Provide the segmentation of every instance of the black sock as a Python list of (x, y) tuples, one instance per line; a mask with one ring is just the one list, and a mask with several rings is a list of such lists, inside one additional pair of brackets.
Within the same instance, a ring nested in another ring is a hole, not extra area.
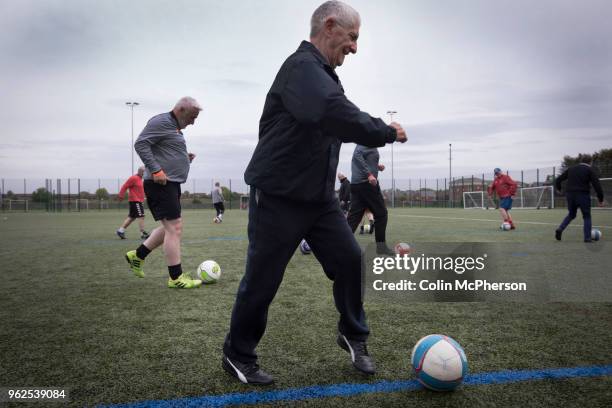
[(179, 264), (171, 266), (168, 266), (168, 269), (170, 277), (172, 280), (176, 280), (182, 273), (182, 268), (180, 262)]
[(147, 248), (144, 244), (142, 244), (137, 248), (136, 253), (137, 257), (143, 260), (151, 253), (151, 250)]

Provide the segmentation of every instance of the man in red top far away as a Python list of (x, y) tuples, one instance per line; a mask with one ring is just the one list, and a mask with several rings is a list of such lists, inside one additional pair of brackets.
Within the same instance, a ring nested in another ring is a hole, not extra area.
[(149, 235), (144, 228), (144, 217), (145, 215), (143, 203), (145, 198), (143, 183), (144, 166), (139, 168), (137, 173), (128, 178), (119, 191), (118, 200), (122, 201), (124, 197), (126, 190), (128, 190), (129, 212), (128, 216), (116, 233), (121, 239), (126, 239), (125, 230), (135, 219), (138, 219), (139, 224), (139, 228), (141, 232), (141, 239), (145, 239), (149, 237)]
[(517, 189), (517, 184), (509, 175), (502, 173), (501, 168), (495, 168), (494, 171), (495, 177), (488, 189), (488, 195), (492, 196), (493, 192), (496, 192), (500, 202), (499, 204), (499, 208), (503, 221), (509, 223), (512, 229), (516, 229), (509, 212), (512, 207), (512, 198), (515, 194)]

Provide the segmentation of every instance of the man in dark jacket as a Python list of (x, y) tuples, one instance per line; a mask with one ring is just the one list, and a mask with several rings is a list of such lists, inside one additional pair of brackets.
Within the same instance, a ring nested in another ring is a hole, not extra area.
[(353, 142), (368, 146), (383, 146), (387, 143), (406, 142), (406, 134), (399, 124), (388, 125), (360, 110), (346, 98), (335, 70), (349, 53), (356, 53), (360, 24), (359, 14), (349, 6), (337, 1), (328, 1), (320, 6), (312, 15), (310, 42), (303, 41), (296, 52), (283, 63), (267, 95), (259, 129), (259, 140), (245, 174), (245, 180), (250, 187), (248, 235), (249, 239), (245, 274), (241, 281), (232, 313), (230, 328), (224, 343), (222, 364), (224, 369), (243, 383), (269, 385), (275, 379), (258, 367), (255, 349), (265, 331), (269, 307), (281, 283), (285, 269), (302, 238), (306, 239), (328, 278), (333, 281), (333, 293), (336, 307), (340, 315), (337, 343), (350, 354), (354, 367), (363, 373), (374, 374), (375, 367), (365, 345), (369, 332), (362, 303), (361, 264), (361, 250), (349, 228), (335, 195), (335, 180), (341, 142)]
[(568, 214), (555, 232), (555, 239), (561, 240), (563, 231), (570, 223), (576, 217), (578, 208), (581, 210), (584, 224), (583, 226), (584, 242), (591, 242), (591, 231), (592, 227), (591, 210), (590, 185), (595, 189), (598, 198), (599, 206), (603, 206), (604, 195), (597, 175), (592, 168), (589, 161), (585, 158), (582, 163), (571, 167), (564, 171), (555, 181), (555, 186), (557, 191), (561, 192), (561, 183), (567, 179), (565, 191), (568, 207)]
[(351, 198), (351, 194), (350, 183), (346, 176), (343, 173), (339, 172), (337, 177), (340, 183), (340, 187), (338, 199), (339, 199), (340, 207), (345, 214), (347, 214), (349, 210), (350, 206)]

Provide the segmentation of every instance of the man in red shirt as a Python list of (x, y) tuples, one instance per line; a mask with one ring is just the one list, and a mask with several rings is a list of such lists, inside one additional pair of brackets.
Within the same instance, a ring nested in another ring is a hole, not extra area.
[(145, 198), (143, 183), (144, 165), (138, 169), (138, 173), (128, 178), (119, 191), (118, 200), (122, 201), (124, 197), (126, 190), (128, 190), (129, 212), (128, 216), (120, 228), (115, 233), (122, 239), (126, 239), (125, 232), (126, 228), (136, 219), (138, 219), (140, 231), (141, 231), (141, 239), (145, 239), (149, 237), (149, 235), (144, 228), (144, 217), (145, 215), (143, 203)]
[(495, 178), (488, 188), (488, 195), (492, 196), (493, 192), (496, 192), (500, 200), (499, 207), (503, 221), (509, 223), (512, 229), (516, 229), (509, 212), (512, 207), (512, 198), (515, 194), (517, 189), (517, 183), (509, 176), (503, 173), (499, 167), (494, 169)]

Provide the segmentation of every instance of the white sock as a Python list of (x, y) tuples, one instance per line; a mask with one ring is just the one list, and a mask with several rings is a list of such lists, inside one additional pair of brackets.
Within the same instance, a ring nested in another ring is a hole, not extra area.
[(118, 232), (124, 233), (125, 232), (125, 228), (121, 227), (118, 229)]

